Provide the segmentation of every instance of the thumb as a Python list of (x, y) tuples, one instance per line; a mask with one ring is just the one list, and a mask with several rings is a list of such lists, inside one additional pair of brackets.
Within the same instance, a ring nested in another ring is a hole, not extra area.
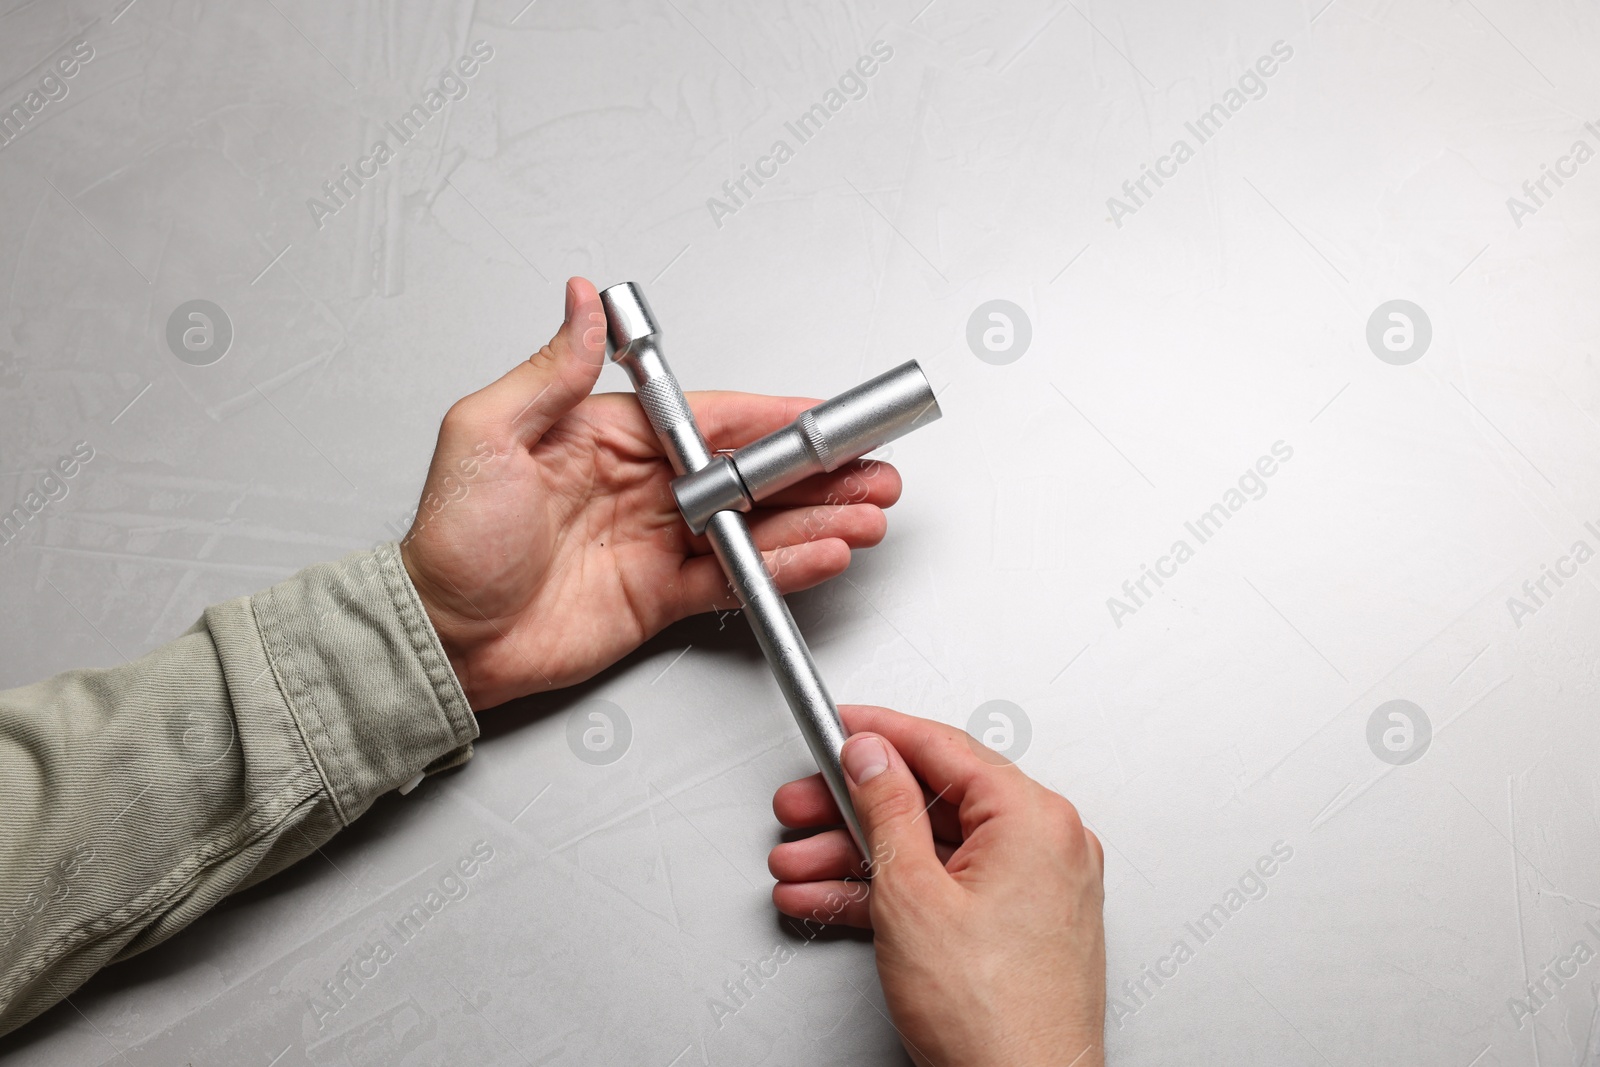
[(867, 866), (880, 888), (890, 885), (906, 885), (944, 874), (943, 866), (936, 853), (922, 789), (909, 767), (888, 740), (875, 733), (856, 733), (849, 738), (840, 754), (849, 788), (869, 851)]
[(474, 415), (529, 447), (592, 391), (605, 361), (606, 320), (599, 296), (592, 282), (576, 276), (566, 283), (564, 322), (548, 344), (473, 397)]

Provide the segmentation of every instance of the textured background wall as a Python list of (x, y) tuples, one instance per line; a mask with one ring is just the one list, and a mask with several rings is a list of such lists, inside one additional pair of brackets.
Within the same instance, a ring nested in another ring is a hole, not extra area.
[[(1600, 18), (1591, 4), (1475, 0), (770, 3), (643, 0), (604, 3), (4, 0), (0, 171), (0, 509), (25, 508), (0, 555), (0, 686), (139, 655), (188, 627), (204, 606), (405, 529), (442, 411), (550, 336), (568, 273), (646, 286), (684, 384), (827, 396), (911, 356), (924, 361), (946, 419), (893, 447), (908, 484), (885, 544), (794, 606), (835, 693), (989, 731), (1025, 769), (1071, 796), (1106, 843), (1113, 1058), (1119, 1062), (1490, 1065), (1600, 1062), (1600, 729), (1595, 716), (1600, 530), (1600, 382), (1596, 370)], [(161, 949), (109, 971), (5, 1046), (16, 1064), (783, 1064), (903, 1062), (861, 938), (800, 942), (769, 908), (770, 792), (809, 760), (740, 619), (678, 626), (593, 684), (494, 715), (472, 766), (386, 802), (319, 856), (231, 903)], [(476, 873), (411, 937), (391, 926), (465, 857)], [(598, 710), (629, 726), (604, 764), (583, 761), (567, 738)], [(783, 946), (799, 949), (731, 1018), (724, 986)], [(76, 449), (93, 457), (41, 488), (46, 470)], [(794, 125), (819, 103), (821, 129)]]

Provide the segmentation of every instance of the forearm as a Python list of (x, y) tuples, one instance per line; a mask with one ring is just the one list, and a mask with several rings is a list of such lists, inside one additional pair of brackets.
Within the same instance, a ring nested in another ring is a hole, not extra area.
[(476, 722), (391, 545), (304, 571), (266, 592), (211, 607), (196, 628), (145, 657), (109, 670), (71, 672), (0, 696), (0, 1033), (12, 1030), (77, 988), (100, 967), (158, 944), (230, 894), (299, 860), (365, 811), (376, 797), (427, 771), (468, 759)]

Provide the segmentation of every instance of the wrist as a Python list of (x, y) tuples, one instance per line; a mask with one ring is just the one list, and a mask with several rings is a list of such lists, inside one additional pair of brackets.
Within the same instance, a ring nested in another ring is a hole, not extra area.
[(412, 558), (407, 539), (399, 543), (399, 555), (404, 569), (422, 606), (438, 643), (473, 711), (482, 710), (480, 695), (473, 683), (472, 652), (476, 644), (460, 621), (444, 604), (440, 593), (419, 569)]
[(1017, 1058), (1008, 1056), (991, 1061), (985, 1060), (982, 1067), (1104, 1067), (1104, 1049), (1100, 1039), (1075, 1040), (1064, 1043), (1051, 1050), (1031, 1050)]
[(1008, 1058), (986, 1061), (983, 1067), (1104, 1067), (1104, 1050), (1099, 1040), (1066, 1043), (1051, 1051), (1035, 1051), (1020, 1058)]
[[(1058, 1027), (1037, 1025), (1029, 1028), (1029, 1036), (1020, 1041), (997, 1038), (985, 1042), (985, 1053), (968, 1061), (957, 1058), (958, 1062), (969, 1062), (971, 1067), (1105, 1067), (1104, 1032), (1086, 1022), (1081, 1025), (1065, 1024)], [(1012, 1038), (1016, 1031), (1010, 1030), (1007, 1036)]]

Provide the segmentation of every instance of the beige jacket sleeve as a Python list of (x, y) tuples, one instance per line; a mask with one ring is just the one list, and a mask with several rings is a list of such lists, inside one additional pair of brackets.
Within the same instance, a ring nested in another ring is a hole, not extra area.
[(79, 670), (0, 695), (0, 1033), (9, 1032), (73, 992), (102, 966), (148, 949), (180, 930), (225, 897), (301, 859), (363, 813), (379, 795), (470, 758), (477, 723), (392, 544), (309, 569), (264, 592), (211, 607), (191, 631), (137, 661), (106, 670)]

